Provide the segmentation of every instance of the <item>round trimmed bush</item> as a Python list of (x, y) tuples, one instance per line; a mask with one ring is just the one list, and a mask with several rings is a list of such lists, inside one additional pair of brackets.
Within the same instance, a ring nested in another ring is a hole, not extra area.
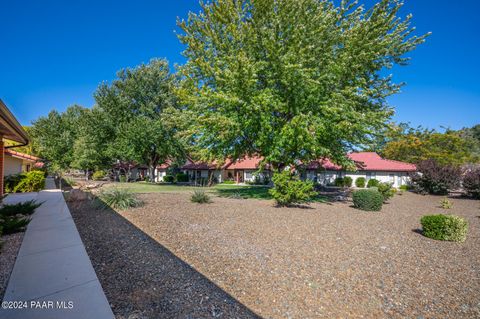
[(369, 181), (368, 179), (367, 187), (369, 188), (374, 187), (378, 187), (379, 183), (380, 182), (376, 179), (370, 179)]
[(441, 214), (437, 215), (427, 215), (422, 217), (420, 221), (422, 226), (423, 231), (423, 235), (429, 238), (439, 240), (460, 242), (464, 242), (466, 239), (468, 229), (468, 225), (467, 221), (460, 217), (453, 215), (444, 215)]
[(175, 178), (176, 178), (177, 183), (178, 182), (188, 182), (189, 180), (189, 178), (187, 174), (183, 173), (177, 173)]
[(163, 182), (169, 183), (173, 183), (174, 181), (174, 176), (172, 175), (165, 175), (163, 178)]
[(382, 207), (383, 201), (384, 203), (384, 198), (381, 193), (376, 190), (372, 190), (368, 189), (369, 190), (359, 190), (354, 192), (352, 196), (353, 202), (355, 207), (362, 210), (367, 211), (380, 211)]
[(351, 187), (353, 182), (352, 178), (348, 176), (346, 176), (345, 178), (344, 176), (343, 182), (343, 186), (346, 187)]
[(92, 179), (96, 181), (99, 181), (104, 179), (106, 175), (104, 171), (95, 171), (92, 176)]
[(339, 187), (343, 187), (344, 185), (344, 178), (340, 177), (336, 177), (338, 178), (335, 178), (334, 183), (335, 186)]
[(366, 179), (364, 177), (360, 177), (358, 178), (357, 178), (355, 182), (355, 186), (358, 188), (364, 188), (366, 184)]

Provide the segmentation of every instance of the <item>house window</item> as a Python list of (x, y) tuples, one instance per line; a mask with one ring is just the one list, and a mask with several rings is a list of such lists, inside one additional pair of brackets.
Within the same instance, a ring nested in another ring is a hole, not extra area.
[(367, 181), (371, 179), (375, 179), (376, 177), (376, 173), (374, 172), (366, 172), (366, 179)]

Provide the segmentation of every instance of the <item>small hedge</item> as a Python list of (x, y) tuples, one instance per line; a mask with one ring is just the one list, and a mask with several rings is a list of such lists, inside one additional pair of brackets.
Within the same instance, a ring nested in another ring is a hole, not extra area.
[(351, 177), (347, 176), (343, 178), (343, 186), (346, 187), (351, 187), (353, 182), (353, 179)]
[(423, 229), (423, 235), (429, 238), (439, 240), (460, 242), (464, 242), (466, 239), (468, 229), (468, 225), (467, 221), (460, 217), (453, 215), (444, 215), (440, 214), (438, 215), (427, 215), (422, 217), (420, 221)]
[(177, 183), (178, 182), (188, 182), (189, 180), (189, 178), (187, 174), (183, 173), (177, 173), (175, 177)]
[(235, 181), (231, 180), (226, 180), (221, 183), (223, 184), (235, 184)]
[(309, 181), (304, 182), (299, 179), (298, 176), (293, 175), (288, 171), (285, 170), (280, 173), (274, 173), (273, 178), (274, 187), (269, 190), (269, 193), (273, 198), (279, 206), (287, 206), (293, 204), (305, 203), (311, 201), (316, 195), (317, 197), (317, 192), (315, 191), (313, 182)]
[(104, 179), (106, 175), (104, 171), (95, 171), (92, 176), (92, 179), (96, 181), (102, 180)]
[(174, 176), (172, 175), (165, 175), (163, 178), (163, 182), (169, 183), (173, 183), (174, 181)]
[(336, 179), (335, 177), (334, 184), (335, 186), (339, 187), (343, 187), (344, 185), (344, 179), (341, 177), (337, 177)]
[(354, 207), (366, 211), (380, 211), (382, 207), (383, 201), (384, 203), (384, 198), (381, 193), (376, 190), (359, 190), (354, 192), (352, 196)]
[(377, 189), (382, 195), (385, 203), (387, 201), (394, 196), (395, 192), (395, 190), (390, 183), (379, 183), (377, 187)]
[(41, 171), (31, 171), (27, 173), (26, 173), (24, 178), (17, 184), (13, 190), (13, 192), (37, 192), (43, 190), (45, 186), (45, 177), (43, 172)]
[(378, 187), (379, 183), (380, 182), (376, 179), (370, 179), (369, 181), (368, 179), (367, 187), (369, 188), (374, 187)]
[(359, 188), (364, 188), (366, 184), (366, 179), (364, 177), (360, 177), (358, 178), (357, 178), (355, 182), (355, 186)]

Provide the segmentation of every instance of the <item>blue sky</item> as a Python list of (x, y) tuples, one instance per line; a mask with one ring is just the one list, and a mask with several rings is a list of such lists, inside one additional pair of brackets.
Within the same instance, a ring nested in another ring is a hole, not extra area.
[[(26, 125), (41, 115), (45, 115), (52, 109), (62, 110), (75, 103), (85, 106), (92, 106), (94, 102), (92, 94), (100, 82), (113, 80), (118, 69), (131, 67), (155, 57), (165, 57), (173, 63), (183, 63), (182, 48), (175, 35), (176, 17), (186, 17), (189, 10), (199, 11), (198, 0), (160, 1), (30, 1), (0, 1), (0, 97), (12, 110), (22, 124)], [(433, 32), (432, 36), (412, 54), (412, 61), (408, 67), (397, 67), (392, 70), (395, 80), (407, 83), (401, 93), (389, 99), (396, 110), (395, 120), (433, 128), (448, 127), (455, 129), (480, 123), (480, 25), (478, 21), (480, 1), (474, 0), (453, 1), (447, 0), (406, 0), (402, 14), (412, 13), (418, 34)], [(373, 0), (359, 0), (369, 5)]]

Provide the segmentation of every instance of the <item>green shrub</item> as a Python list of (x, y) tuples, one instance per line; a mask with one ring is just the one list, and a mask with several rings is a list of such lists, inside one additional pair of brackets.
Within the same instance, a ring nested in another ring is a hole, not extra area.
[(453, 203), (445, 197), (446, 198), (443, 198), (440, 202), (441, 207), (444, 209), (451, 209), (453, 207)]
[(26, 173), (24, 178), (16, 185), (13, 191), (16, 192), (37, 192), (42, 190), (45, 186), (45, 177), (43, 172), (41, 171), (31, 171), (27, 173)]
[(71, 186), (75, 186), (77, 183), (73, 178), (69, 177), (64, 177), (63, 180), (67, 185)]
[(211, 201), (209, 195), (204, 192), (206, 191), (200, 190), (195, 190), (192, 195), (191, 197), (191, 201), (197, 203), (210, 203)]
[(30, 220), (29, 218), (18, 216), (0, 216), (0, 228), (2, 228), (3, 235), (4, 234), (10, 234), (24, 231)]
[(345, 178), (344, 176), (343, 186), (346, 187), (351, 187), (353, 182), (352, 178), (348, 176), (346, 176)]
[(339, 187), (343, 187), (344, 185), (344, 179), (341, 177), (337, 177), (336, 179), (335, 177), (334, 184), (335, 186)]
[(384, 202), (388, 201), (388, 200), (394, 196), (395, 192), (395, 190), (390, 183), (379, 183), (377, 187), (378, 192), (380, 192), (384, 199)]
[(380, 182), (376, 179), (370, 179), (369, 181), (368, 179), (367, 187), (369, 188), (374, 187), (378, 187), (378, 186)]
[(354, 192), (352, 196), (354, 205), (357, 208), (366, 211), (380, 211), (382, 207), (383, 201), (384, 203), (384, 198), (381, 193), (376, 190), (368, 189), (363, 190), (358, 190)]
[(127, 177), (124, 175), (120, 175), (119, 178), (119, 182), (124, 183), (127, 181)]
[(235, 181), (231, 180), (226, 180), (221, 183), (223, 184), (235, 184)]
[(358, 178), (357, 178), (355, 182), (355, 186), (359, 188), (364, 188), (366, 183), (366, 179), (364, 177), (360, 177)]
[(189, 178), (187, 174), (183, 173), (177, 173), (175, 178), (177, 182), (188, 182), (189, 180)]
[(407, 185), (401, 185), (399, 188), (400, 190), (405, 191), (409, 190), (409, 186)]
[(4, 177), (4, 189), (5, 193), (12, 193), (19, 182), (25, 178), (27, 176), (23, 173), (19, 174), (15, 174), (9, 175)]
[(14, 216), (18, 214), (25, 215), (30, 215), (34, 213), (35, 209), (39, 207), (42, 203), (38, 203), (34, 200), (30, 200), (28, 201), (15, 204), (7, 204), (0, 208), (0, 215), (5, 216)]
[(173, 183), (174, 181), (174, 176), (172, 175), (165, 175), (163, 178), (163, 182), (169, 183)]
[(452, 215), (443, 215), (427, 215), (422, 217), (420, 221), (423, 229), (423, 235), (430, 238), (438, 240), (452, 241), (459, 242), (464, 242), (466, 239), (468, 229), (468, 225), (467, 221), (460, 217)]
[(107, 205), (115, 209), (123, 209), (121, 210), (139, 206), (143, 203), (136, 197), (137, 196), (129, 191), (130, 190), (119, 188), (112, 187), (105, 189), (101, 190), (99, 194), (100, 199)]
[(103, 171), (95, 171), (92, 176), (92, 179), (96, 181), (99, 181), (104, 179), (106, 175), (107, 174)]
[(289, 171), (283, 171), (280, 173), (275, 173), (272, 180), (273, 180), (274, 186), (269, 192), (275, 200), (278, 205), (283, 206), (287, 206), (291, 204), (300, 203), (304, 203), (312, 200), (317, 194), (314, 189), (314, 184), (310, 181), (303, 181), (299, 180), (297, 176), (293, 176)]

